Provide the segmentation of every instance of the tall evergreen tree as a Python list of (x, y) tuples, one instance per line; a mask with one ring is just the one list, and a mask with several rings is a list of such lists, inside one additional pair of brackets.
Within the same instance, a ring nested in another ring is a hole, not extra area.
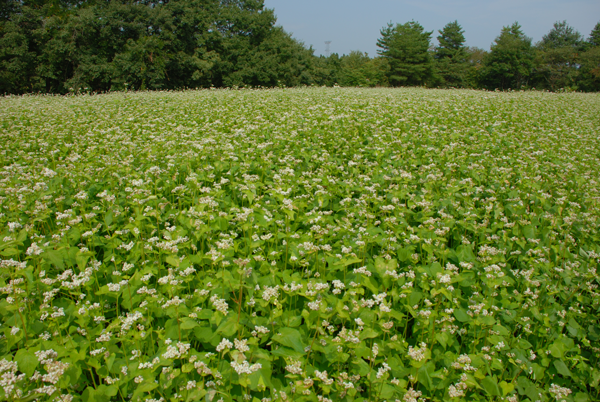
[(572, 27), (568, 25), (566, 21), (556, 22), (548, 34), (544, 35), (542, 40), (536, 44), (535, 55), (534, 85), (538, 88), (545, 88), (553, 91), (562, 88), (575, 88), (579, 65), (579, 57), (584, 45), (583, 36)]
[(438, 31), (441, 34), (437, 37), (439, 44), (435, 49), (434, 57), (436, 62), (437, 74), (440, 79), (440, 84), (447, 86), (464, 87), (468, 85), (467, 81), (469, 73), (470, 66), (467, 62), (467, 54), (465, 44), (464, 29), (455, 21), (447, 24), (443, 29)]
[(600, 22), (598, 22), (595, 26), (591, 32), (589, 37), (587, 41), (592, 47), (596, 47), (600, 46)]
[(389, 64), (389, 74), (388, 72), (389, 83), (394, 86), (410, 86), (425, 85), (429, 83), (434, 76), (434, 69), (433, 60), (429, 52), (430, 43), (432, 31), (428, 32), (417, 22), (412, 21), (404, 24), (389, 24), (380, 31), (381, 35), (376, 44), (379, 48), (378, 53), (383, 57), (387, 59)]
[(531, 39), (525, 36), (519, 24), (516, 22), (509, 26), (503, 27), (500, 35), (496, 38), (484, 60), (484, 70), (482, 76), (483, 84), (489, 89), (501, 88), (499, 89), (520, 88), (528, 85), (533, 67), (533, 55)]
[(552, 28), (548, 34), (544, 35), (538, 46), (545, 49), (554, 48), (562, 48), (566, 47), (577, 48), (581, 47), (583, 43), (583, 36), (572, 27), (568, 25), (566, 21), (555, 22)]
[(587, 40), (587, 49), (581, 56), (579, 60), (580, 66), (578, 73), (578, 89), (586, 91), (600, 91), (600, 22), (595, 25), (595, 26)]
[(465, 42), (464, 31), (457, 21), (454, 21), (447, 24), (443, 29), (438, 31), (440, 34), (437, 38), (439, 44), (436, 48), (435, 54), (435, 58), (438, 59), (448, 58), (460, 60), (464, 59), (465, 55)]

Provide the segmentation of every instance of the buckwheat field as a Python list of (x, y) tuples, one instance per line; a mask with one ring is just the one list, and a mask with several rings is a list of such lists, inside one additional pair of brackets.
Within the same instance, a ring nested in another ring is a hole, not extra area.
[(0, 400), (81, 402), (272, 401), (600, 401), (600, 302), (597, 271), (600, 260), (600, 95), (452, 90), (303, 88), (297, 89), (116, 93), (100, 95), (3, 97), (0, 105)]

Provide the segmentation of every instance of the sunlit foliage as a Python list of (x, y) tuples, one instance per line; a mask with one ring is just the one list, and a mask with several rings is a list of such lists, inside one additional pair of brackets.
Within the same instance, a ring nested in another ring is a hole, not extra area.
[(469, 401), (598, 400), (600, 333), (598, 318), (600, 96), (588, 94), (371, 89), (298, 89), (115, 93), (106, 95), (5, 97), (0, 102), (0, 400), (111, 401)]

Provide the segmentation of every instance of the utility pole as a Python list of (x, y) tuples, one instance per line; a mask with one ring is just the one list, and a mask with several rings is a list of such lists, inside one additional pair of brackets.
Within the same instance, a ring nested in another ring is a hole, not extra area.
[(329, 57), (330, 55), (330, 47), (331, 41), (325, 41), (326, 46), (325, 53), (326, 57)]

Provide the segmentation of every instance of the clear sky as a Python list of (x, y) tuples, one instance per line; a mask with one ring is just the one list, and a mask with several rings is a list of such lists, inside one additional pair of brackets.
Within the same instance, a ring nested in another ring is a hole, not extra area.
[(389, 22), (404, 23), (413, 20), (418, 21), (427, 31), (433, 31), (432, 42), (437, 45), (437, 31), (449, 22), (457, 20), (464, 30), (467, 46), (474, 46), (489, 50), (491, 44), (501, 31), (502, 27), (518, 21), (526, 35), (532, 38), (534, 43), (540, 40), (552, 27), (554, 22), (564, 20), (587, 38), (596, 23), (600, 21), (600, 0), (444, 0), (372, 0), (368, 1), (354, 0), (265, 0), (265, 6), (275, 10), (278, 24), (307, 46), (312, 45), (316, 55), (325, 54), (325, 41), (331, 41), (330, 51), (342, 55), (354, 50), (366, 52), (371, 56), (375, 56), (377, 51), (376, 42), (380, 35), (380, 29)]

